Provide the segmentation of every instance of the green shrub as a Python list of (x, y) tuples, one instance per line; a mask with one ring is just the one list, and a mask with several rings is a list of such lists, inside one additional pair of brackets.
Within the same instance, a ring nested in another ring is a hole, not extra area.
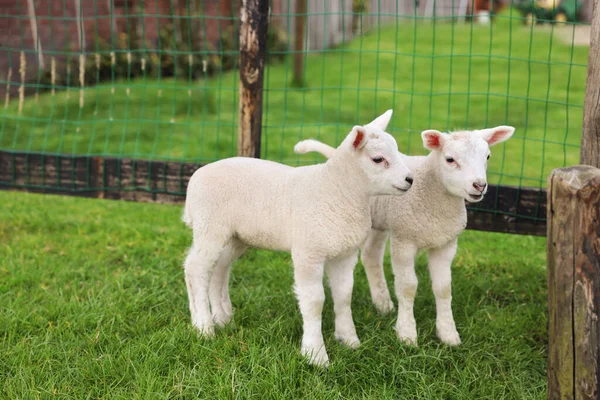
[[(213, 75), (217, 72), (230, 70), (237, 67), (238, 53), (239, 31), (236, 26), (229, 26), (223, 29), (216, 46), (196, 34), (192, 39), (184, 32), (189, 32), (184, 24), (193, 22), (188, 21), (176, 28), (172, 23), (161, 27), (156, 45), (152, 45), (143, 39), (123, 32), (116, 35), (113, 43), (97, 38), (96, 52), (86, 54), (84, 61), (84, 85), (88, 86), (107, 81), (131, 79), (141, 76), (156, 77), (176, 77), (186, 79), (197, 79)], [(65, 49), (69, 56), (56, 60), (54, 87), (80, 87), (80, 57)], [(280, 61), (284, 59), (288, 46), (288, 39), (285, 31), (276, 25), (270, 27), (268, 34), (268, 61)], [(51, 64), (40, 74), (39, 81), (42, 88), (53, 88)], [(147, 51), (148, 48), (160, 48), (159, 52)]]

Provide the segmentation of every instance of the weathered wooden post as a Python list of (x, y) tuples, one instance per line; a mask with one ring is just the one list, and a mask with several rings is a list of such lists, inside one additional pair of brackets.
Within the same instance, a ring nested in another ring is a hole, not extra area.
[(263, 85), (264, 70), (267, 42), (268, 18), (268, 0), (243, 0), (241, 8), (240, 37), (240, 84), (238, 156), (260, 157), (262, 113)]
[(547, 239), (549, 323), (548, 386), (550, 399), (598, 399), (600, 395), (600, 226), (600, 169), (589, 166), (576, 166), (554, 170), (548, 180), (548, 228)]
[(553, 170), (548, 180), (547, 235), (549, 335), (548, 365), (548, 399), (600, 399), (600, 168), (600, 69), (600, 11), (598, 7), (598, 0), (594, 0), (594, 14), (592, 24), (580, 158), (581, 166)]
[(294, 62), (292, 86), (299, 87), (304, 87), (305, 84), (304, 79), (304, 50), (307, 6), (307, 0), (296, 0), (296, 6), (295, 10), (296, 14), (295, 19), (294, 51)]

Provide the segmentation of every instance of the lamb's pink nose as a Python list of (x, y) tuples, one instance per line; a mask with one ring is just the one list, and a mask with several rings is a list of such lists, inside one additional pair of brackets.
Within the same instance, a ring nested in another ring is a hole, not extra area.
[(481, 193), (483, 193), (487, 186), (487, 183), (475, 182), (474, 181), (473, 186), (474, 188)]

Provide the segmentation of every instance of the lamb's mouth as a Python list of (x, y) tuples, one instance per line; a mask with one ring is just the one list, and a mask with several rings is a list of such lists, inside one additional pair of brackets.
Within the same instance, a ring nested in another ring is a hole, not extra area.
[(474, 200), (478, 201), (482, 199), (483, 198), (483, 194), (476, 195), (470, 194), (469, 193), (469, 197)]
[(399, 191), (403, 192), (407, 192), (408, 190), (409, 189), (404, 189), (400, 187), (393, 185), (392, 186)]

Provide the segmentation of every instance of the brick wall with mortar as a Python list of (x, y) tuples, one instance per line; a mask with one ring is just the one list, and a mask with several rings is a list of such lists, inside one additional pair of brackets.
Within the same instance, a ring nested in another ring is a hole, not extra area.
[[(53, 54), (60, 69), (69, 54), (76, 56), (82, 51), (92, 54), (96, 48), (98, 36), (109, 43), (120, 33), (131, 31), (131, 21), (137, 17), (139, 22), (138, 32), (142, 33), (150, 49), (158, 49), (159, 28), (169, 23), (180, 23), (181, 19), (172, 16), (188, 15), (187, 0), (80, 0), (81, 8), (81, 20), (77, 18), (77, 0), (0, 0), (0, 96), (4, 99), (7, 87), (13, 100), (18, 94), (18, 89), (21, 84), (21, 50), (25, 51), (25, 78), (27, 95), (35, 92), (38, 73), (40, 69), (39, 62), (40, 55), (35, 50), (36, 40), (32, 34), (31, 9), (27, 6), (33, 4), (42, 59), (46, 69), (50, 68), (50, 59)], [(218, 43), (220, 32), (233, 24), (233, 18), (239, 18), (238, 11), (241, 0), (198, 0), (203, 19), (202, 30), (206, 40), (216, 47)], [(80, 36), (78, 24), (83, 28)]]

